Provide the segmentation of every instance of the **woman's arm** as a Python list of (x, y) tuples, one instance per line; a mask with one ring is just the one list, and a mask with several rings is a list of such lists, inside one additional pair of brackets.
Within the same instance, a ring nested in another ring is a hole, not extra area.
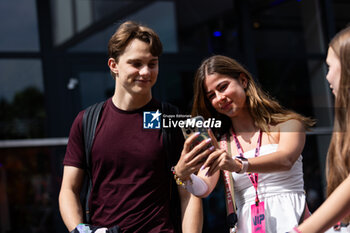
[(59, 206), (61, 215), (64, 222), (68, 230), (72, 231), (78, 224), (83, 223), (83, 213), (82, 208), (79, 197), (84, 175), (84, 171), (78, 168), (70, 166), (64, 166), (63, 178), (60, 192), (59, 197)]
[(290, 170), (296, 161), (299, 157), (304, 147), (305, 141), (305, 131), (304, 127), (300, 121), (296, 120), (289, 120), (279, 125), (278, 129), (279, 131), (279, 136), (278, 147), (277, 151), (266, 156), (257, 157), (248, 159), (248, 170), (246, 171), (252, 172), (269, 173), (267, 172), (285, 171)]
[(302, 233), (316, 233), (325, 231), (334, 225), (339, 221), (346, 216), (350, 214), (350, 174), (326, 200), (314, 213), (301, 224), (298, 228)]
[(202, 200), (188, 192), (183, 188), (179, 186), (178, 185), (179, 196), (180, 194), (181, 207), (182, 229), (183, 233), (200, 233), (202, 232), (203, 222), (203, 215)]
[[(264, 173), (290, 170), (302, 152), (305, 142), (305, 132), (303, 124), (297, 120), (289, 120), (278, 125), (275, 130), (279, 130), (278, 144), (278, 148), (276, 152), (264, 156), (248, 159), (248, 172), (257, 172)], [(233, 158), (226, 152), (224, 153), (216, 154), (212, 153), (205, 163), (203, 167), (209, 167), (208, 174), (210, 176), (220, 170), (225, 170), (233, 172), (240, 171), (244, 165), (238, 160)]]

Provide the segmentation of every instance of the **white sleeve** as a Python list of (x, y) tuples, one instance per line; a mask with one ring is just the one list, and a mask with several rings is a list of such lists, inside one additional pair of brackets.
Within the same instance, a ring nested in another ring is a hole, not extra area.
[(199, 177), (194, 174), (191, 174), (190, 178), (192, 179), (188, 181), (187, 180), (185, 187), (187, 190), (189, 192), (196, 196), (201, 196), (207, 192), (208, 188), (207, 184)]

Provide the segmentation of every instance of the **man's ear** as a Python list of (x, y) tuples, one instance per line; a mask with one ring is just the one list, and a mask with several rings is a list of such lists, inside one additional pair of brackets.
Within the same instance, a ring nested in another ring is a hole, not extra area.
[(118, 67), (117, 63), (114, 58), (109, 58), (108, 61), (108, 65), (112, 73), (113, 72), (117, 77), (118, 75)]
[(245, 89), (246, 89), (248, 84), (248, 80), (246, 76), (246, 74), (242, 73), (240, 73), (239, 77), (239, 81), (243, 87)]

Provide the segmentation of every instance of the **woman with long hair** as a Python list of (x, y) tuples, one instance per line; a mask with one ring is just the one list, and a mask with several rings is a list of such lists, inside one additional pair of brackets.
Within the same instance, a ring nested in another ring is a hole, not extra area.
[(328, 152), (326, 164), (327, 190), (328, 198), (315, 212), (308, 220), (296, 228), (294, 228), (294, 232), (313, 233), (323, 232), (331, 227), (327, 232), (350, 232), (350, 148), (350, 26), (339, 32), (331, 41), (329, 47), (326, 62), (329, 68), (328, 73), (326, 77), (335, 96), (335, 115), (334, 128)]
[[(305, 130), (314, 124), (313, 120), (284, 108), (275, 100), (270, 97), (261, 89), (247, 70), (235, 60), (225, 56), (215, 55), (203, 61), (196, 74), (194, 84), (194, 100), (192, 112), (192, 116), (201, 115), (206, 119), (213, 118), (222, 122), (221, 128), (212, 128), (213, 134), (211, 139), (216, 148), (217, 153), (205, 154), (191, 153), (190, 140), (186, 140), (184, 147), (185, 152), (174, 169), (176, 176), (187, 184), (186, 188), (195, 195), (202, 197), (208, 196), (216, 186), (221, 170), (229, 171), (233, 178), (235, 199), (237, 206), (237, 232), (264, 232), (277, 233), (286, 232), (303, 220), (306, 207), (301, 154), (305, 143)], [(220, 141), (221, 150), (216, 142), (216, 138)], [(193, 150), (199, 150), (196, 146)], [(258, 231), (265, 227), (264, 231)], [(198, 171), (198, 175), (193, 175)]]

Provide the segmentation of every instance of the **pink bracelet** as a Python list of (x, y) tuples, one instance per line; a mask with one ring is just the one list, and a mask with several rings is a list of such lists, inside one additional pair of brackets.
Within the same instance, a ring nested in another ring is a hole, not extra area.
[(303, 233), (296, 227), (294, 227), (292, 232), (299, 233)]

